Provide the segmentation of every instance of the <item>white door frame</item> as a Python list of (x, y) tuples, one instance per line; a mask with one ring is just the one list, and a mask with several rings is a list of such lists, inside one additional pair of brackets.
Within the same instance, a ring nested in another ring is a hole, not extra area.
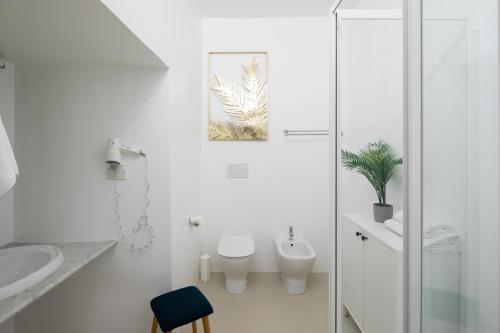
[[(404, 217), (409, 227), (404, 236), (404, 299), (403, 303), (404, 309), (403, 327), (405, 332), (412, 333), (421, 333), (421, 237), (422, 221), (421, 217), (422, 201), (422, 153), (421, 66), (421, 0), (405, 0), (403, 5), (404, 85), (404, 171)], [(343, 0), (334, 0), (330, 13), (331, 51), (331, 112), (330, 131), (336, 135), (331, 135), (331, 144), (330, 153), (332, 176), (332, 224), (332, 264), (331, 285), (332, 333), (340, 333), (341, 303), (341, 267), (339, 257), (341, 245), (338, 233), (337, 190), (337, 168), (338, 164), (337, 139), (337, 18), (337, 12)]]
[(338, 321), (339, 305), (337, 274), (337, 219), (337, 202), (336, 198), (337, 192), (337, 174), (336, 170), (337, 162), (337, 156), (336, 152), (337, 142), (337, 114), (336, 110), (337, 100), (336, 88), (337, 84), (336, 65), (336, 23), (335, 12), (338, 6), (341, 4), (342, 0), (335, 0), (330, 10), (329, 20), (330, 34), (330, 127), (330, 146), (329, 151), (331, 188), (330, 189), (331, 224), (330, 247), (331, 258), (330, 267), (329, 291), (330, 319), (330, 333), (336, 333), (340, 325)]
[(422, 260), (421, 256), (422, 242), (422, 102), (422, 0), (406, 0), (403, 2), (404, 8), (404, 63), (405, 100), (404, 113), (404, 161), (404, 198), (405, 202), (404, 219), (408, 221), (404, 241), (405, 263), (405, 303), (404, 320), (406, 333), (421, 333), (421, 304)]

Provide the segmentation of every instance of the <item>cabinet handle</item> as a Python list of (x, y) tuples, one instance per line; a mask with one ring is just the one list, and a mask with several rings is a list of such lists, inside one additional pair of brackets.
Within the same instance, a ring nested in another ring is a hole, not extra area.
[(357, 232), (355, 233), (356, 237), (358, 237), (362, 235), (361, 232)]
[(363, 235), (361, 238), (362, 241), (364, 241), (368, 239), (369, 238)]

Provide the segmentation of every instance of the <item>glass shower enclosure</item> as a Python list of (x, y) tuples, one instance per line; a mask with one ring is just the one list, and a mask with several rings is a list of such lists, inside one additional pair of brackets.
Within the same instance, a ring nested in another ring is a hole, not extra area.
[(500, 284), (499, 265), (500, 222), (499, 205), (499, 124), (499, 22), (498, 0), (421, 0), (421, 199), (421, 310), (421, 333), (487, 333), (500, 332), (499, 288)]

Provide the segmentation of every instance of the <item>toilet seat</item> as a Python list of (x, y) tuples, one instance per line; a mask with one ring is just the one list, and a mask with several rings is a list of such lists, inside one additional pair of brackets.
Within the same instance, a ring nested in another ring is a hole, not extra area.
[(230, 260), (233, 259), (244, 259), (249, 257), (253, 255), (255, 251), (255, 246), (253, 238), (250, 236), (223, 236), (220, 240), (218, 246), (217, 252), (220, 256)]

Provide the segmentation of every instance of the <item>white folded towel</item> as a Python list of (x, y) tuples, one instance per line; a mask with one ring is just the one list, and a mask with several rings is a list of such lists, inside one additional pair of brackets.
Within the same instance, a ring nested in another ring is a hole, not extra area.
[(460, 252), (461, 250), (460, 236), (456, 233), (452, 232), (450, 233), (446, 233), (431, 239), (424, 239), (423, 244), (424, 251), (431, 253), (449, 253)]
[(446, 225), (434, 225), (425, 228), (424, 231), (423, 235), (424, 239), (432, 239), (448, 234), (453, 233), (451, 227)]
[(16, 181), (19, 171), (10, 142), (4, 127), (1, 117), (0, 118), (0, 196), (4, 194), (13, 187)]
[(401, 222), (394, 219), (390, 219), (385, 221), (384, 224), (388, 229), (401, 236), (403, 236), (403, 225)]
[(404, 222), (403, 219), (404, 214), (403, 210), (400, 210), (395, 213), (394, 214), (393, 219), (402, 223)]

